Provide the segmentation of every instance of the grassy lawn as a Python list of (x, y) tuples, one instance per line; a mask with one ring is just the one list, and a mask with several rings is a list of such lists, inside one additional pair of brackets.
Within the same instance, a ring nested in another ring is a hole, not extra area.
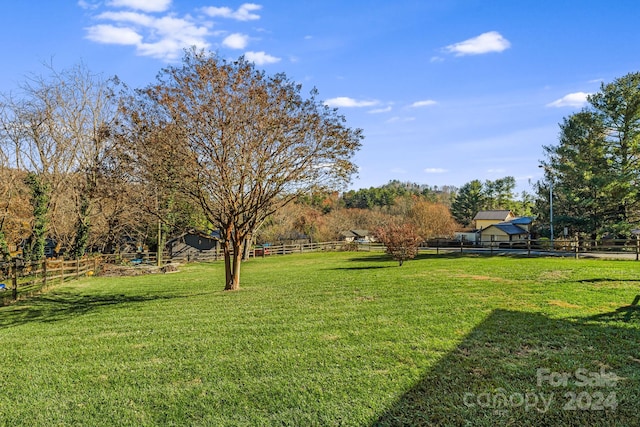
[(0, 425), (306, 425), (551, 425), (640, 426), (640, 310), (630, 305), (640, 290), (640, 263), (630, 261), (423, 256), (400, 267), (376, 253), (322, 253), (251, 260), (243, 265), (241, 292), (223, 292), (223, 264), (182, 265), (180, 273), (122, 278), (90, 278), (61, 285), (40, 296), (0, 309)]

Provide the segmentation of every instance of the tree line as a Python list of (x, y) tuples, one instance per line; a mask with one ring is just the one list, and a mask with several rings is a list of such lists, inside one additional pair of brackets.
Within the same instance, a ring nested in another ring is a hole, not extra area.
[(46, 241), (68, 257), (81, 257), (88, 251), (111, 252), (142, 247), (163, 248), (167, 239), (190, 229), (221, 231), (225, 255), (226, 289), (238, 289), (241, 255), (249, 244), (301, 239), (337, 240), (345, 230), (411, 225), (422, 239), (451, 235), (459, 227), (468, 226), (479, 209), (511, 209), (518, 215), (537, 215), (539, 224), (548, 223), (550, 189), (553, 196), (556, 226), (597, 238), (607, 235), (626, 236), (640, 219), (638, 200), (640, 113), (640, 75), (633, 73), (601, 86), (600, 92), (589, 96), (589, 106), (560, 123), (559, 145), (545, 146), (544, 179), (535, 184), (536, 194), (514, 195), (515, 180), (512, 176), (482, 182), (475, 179), (459, 188), (392, 181), (380, 187), (340, 192), (357, 168), (350, 159), (361, 146), (362, 130), (349, 128), (338, 111), (323, 104), (315, 88), (305, 97), (300, 86), (283, 74), (268, 75), (243, 58), (231, 62), (208, 52), (187, 50), (181, 64), (162, 69), (156, 82), (135, 90), (117, 79), (95, 74), (82, 64), (61, 72), (48, 65), (44, 75), (29, 75), (16, 91), (0, 97), (0, 254), (7, 259), (19, 245), (25, 258), (37, 260), (44, 256)]

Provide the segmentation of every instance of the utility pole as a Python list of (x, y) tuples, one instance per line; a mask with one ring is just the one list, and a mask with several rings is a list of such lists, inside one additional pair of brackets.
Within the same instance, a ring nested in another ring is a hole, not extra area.
[(550, 219), (550, 250), (554, 251), (554, 237), (553, 214), (553, 181), (551, 172), (548, 166), (539, 165), (539, 167), (544, 169), (544, 171), (548, 173), (549, 179), (549, 197)]

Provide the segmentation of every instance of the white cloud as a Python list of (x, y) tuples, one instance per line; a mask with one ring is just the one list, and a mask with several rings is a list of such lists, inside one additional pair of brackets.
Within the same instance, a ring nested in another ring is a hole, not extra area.
[(434, 174), (446, 173), (447, 171), (446, 169), (440, 168), (427, 168), (423, 170), (425, 173)]
[(108, 21), (112, 23), (95, 25), (87, 28), (87, 39), (104, 44), (135, 45), (138, 55), (155, 57), (167, 61), (176, 61), (181, 55), (184, 48), (195, 46), (200, 49), (205, 49), (210, 46), (207, 38), (210, 34), (208, 27), (204, 25), (200, 25), (188, 16), (182, 19), (169, 14), (164, 16), (158, 17), (143, 13), (127, 11), (108, 11), (95, 15), (96, 19)]
[(587, 97), (591, 94), (583, 92), (577, 92), (568, 94), (561, 98), (548, 104), (547, 103), (547, 107), (581, 107), (587, 104)]
[(171, 16), (166, 16), (159, 19), (154, 20), (152, 27), (163, 37), (169, 37), (181, 41), (191, 42), (195, 38), (202, 41), (209, 33), (207, 26), (199, 26), (190, 20), (181, 18), (175, 18)]
[[(201, 13), (180, 15), (171, 10), (173, 0), (77, 0), (78, 6), (86, 10), (99, 9), (92, 13), (93, 25), (85, 28), (87, 39), (98, 43), (135, 46), (137, 55), (154, 57), (169, 62), (179, 60), (185, 48), (195, 47), (206, 50), (210, 48), (212, 39), (216, 39), (218, 46), (234, 49), (246, 49), (252, 38), (248, 35), (238, 32), (231, 33), (224, 28), (216, 26), (215, 31), (210, 18)], [(225, 7), (212, 7), (196, 10), (211, 16), (223, 17), (241, 21), (249, 21), (261, 19), (256, 12), (263, 7), (253, 3), (245, 3), (235, 10)], [(263, 52), (245, 52), (245, 58), (259, 65), (269, 64), (281, 61), (281, 59)]]
[(169, 9), (171, 4), (172, 0), (109, 0), (106, 4), (113, 7), (121, 7), (144, 11), (145, 12), (163, 12)]
[(78, 2), (78, 6), (86, 10), (94, 10), (98, 8), (100, 4), (96, 4), (85, 0), (79, 0)]
[(249, 51), (244, 54), (246, 60), (253, 62), (257, 65), (262, 65), (276, 63), (282, 59), (268, 54), (262, 51), (256, 52)]
[(234, 49), (244, 49), (247, 45), (249, 40), (249, 36), (239, 33), (233, 33), (228, 36), (223, 40), (222, 44), (227, 47)]
[(100, 43), (107, 44), (130, 45), (139, 45), (142, 40), (142, 36), (135, 31), (129, 28), (123, 28), (110, 25), (98, 25), (87, 28), (87, 39)]
[(178, 59), (181, 55), (184, 48), (194, 46), (199, 49), (205, 49), (209, 47), (209, 43), (205, 40), (209, 30), (205, 26), (200, 26), (188, 20), (166, 16), (153, 21), (151, 28), (158, 39), (151, 38), (148, 42), (143, 43), (138, 46), (138, 50), (140, 54), (154, 57), (171, 61)]
[(445, 47), (445, 50), (458, 56), (484, 54), (494, 52), (502, 52), (510, 47), (510, 42), (499, 33), (495, 31), (491, 31), (482, 34), (476, 37), (457, 43)]
[(362, 100), (358, 100), (348, 97), (335, 97), (337, 98), (332, 98), (325, 101), (325, 104), (330, 107), (342, 107), (346, 108), (355, 107), (370, 107), (375, 106), (379, 104), (379, 102), (374, 100), (368, 101)]
[(260, 16), (251, 12), (259, 10), (263, 7), (262, 6), (254, 3), (244, 3), (235, 11), (228, 7), (206, 7), (201, 10), (210, 17), (220, 17), (233, 19), (241, 21), (258, 20)]
[(430, 106), (436, 105), (438, 103), (434, 100), (423, 100), (421, 101), (417, 101), (412, 104), (411, 103), (411, 107), (416, 108)]
[(96, 16), (97, 19), (114, 21), (120, 23), (130, 23), (146, 27), (153, 27), (154, 23), (154, 18), (150, 15), (134, 12), (105, 12)]
[(392, 107), (391, 106), (387, 106), (387, 107), (375, 109), (368, 111), (368, 113), (372, 114), (376, 114), (389, 112), (392, 111)]
[(411, 122), (415, 120), (417, 118), (413, 117), (405, 117), (396, 116), (392, 117), (384, 123), (402, 123)]

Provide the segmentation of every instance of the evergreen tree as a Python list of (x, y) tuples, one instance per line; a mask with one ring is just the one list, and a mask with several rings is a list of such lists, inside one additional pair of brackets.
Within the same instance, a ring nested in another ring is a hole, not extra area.
[(484, 209), (487, 206), (486, 193), (482, 183), (478, 180), (474, 180), (463, 185), (458, 192), (452, 204), (451, 209), (453, 217), (460, 223), (466, 226), (471, 225), (473, 219), (477, 212)]
[(599, 92), (588, 98), (589, 106), (581, 111), (566, 118), (560, 126), (561, 131), (558, 145), (545, 147), (547, 158), (542, 164), (545, 169), (545, 181), (538, 184), (540, 214), (544, 217), (548, 211), (549, 184), (553, 184), (554, 222), (560, 227), (567, 226), (574, 232), (583, 232), (594, 238), (607, 234), (612, 234), (618, 237), (625, 237), (639, 220), (638, 179), (640, 172), (640, 73), (631, 73), (608, 84), (603, 84)]

